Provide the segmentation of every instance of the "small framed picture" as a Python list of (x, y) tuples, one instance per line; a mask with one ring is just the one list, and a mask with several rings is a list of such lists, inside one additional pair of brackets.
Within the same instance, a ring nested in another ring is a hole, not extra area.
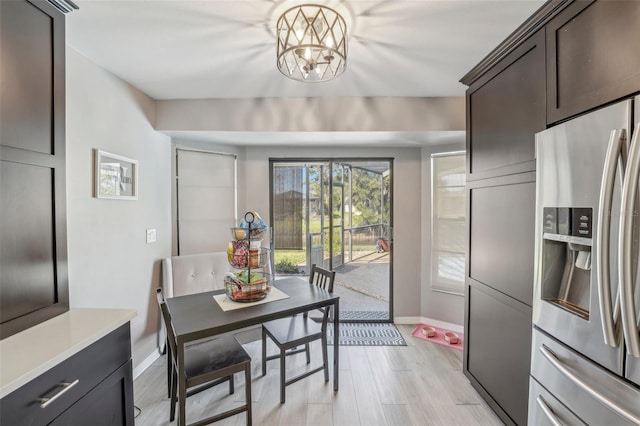
[(95, 149), (95, 197), (107, 199), (136, 200), (138, 197), (138, 161), (121, 156)]

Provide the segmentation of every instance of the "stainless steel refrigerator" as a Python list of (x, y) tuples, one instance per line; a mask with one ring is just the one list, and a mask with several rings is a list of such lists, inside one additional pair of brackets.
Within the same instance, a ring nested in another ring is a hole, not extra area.
[(536, 234), (533, 315), (533, 333), (529, 409), (529, 425), (587, 424), (600, 425), (640, 424), (640, 336), (638, 322), (640, 303), (640, 284), (639, 257), (640, 221), (638, 191), (640, 168), (640, 96), (614, 104), (555, 126), (536, 134)]

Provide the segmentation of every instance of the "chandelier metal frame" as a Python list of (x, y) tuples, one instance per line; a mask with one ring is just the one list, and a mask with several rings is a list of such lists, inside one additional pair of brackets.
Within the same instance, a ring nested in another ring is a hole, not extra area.
[(305, 82), (319, 82), (332, 80), (341, 75), (345, 70), (347, 62), (347, 27), (345, 19), (333, 9), (326, 6), (314, 4), (303, 4), (288, 9), (279, 17), (276, 24), (277, 42), (277, 66), (281, 73), (292, 79)]

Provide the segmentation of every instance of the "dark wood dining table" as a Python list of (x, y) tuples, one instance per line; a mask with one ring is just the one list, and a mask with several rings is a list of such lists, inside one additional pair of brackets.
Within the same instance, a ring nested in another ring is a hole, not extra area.
[[(321, 308), (334, 306), (333, 323), (334, 330), (333, 382), (334, 391), (338, 391), (339, 377), (339, 347), (338, 343), (339, 327), (339, 296), (318, 287), (301, 278), (289, 277), (275, 280), (273, 285), (290, 297), (227, 311), (223, 311), (213, 296), (224, 293), (224, 289), (182, 296), (167, 298), (166, 302), (176, 334), (178, 375), (184, 375), (184, 348), (187, 343), (204, 338), (238, 330), (272, 320)], [(181, 397), (179, 401), (178, 425), (182, 426), (186, 425), (185, 406), (186, 397)], [(179, 381), (178, 395), (186, 395), (186, 391), (184, 381)]]

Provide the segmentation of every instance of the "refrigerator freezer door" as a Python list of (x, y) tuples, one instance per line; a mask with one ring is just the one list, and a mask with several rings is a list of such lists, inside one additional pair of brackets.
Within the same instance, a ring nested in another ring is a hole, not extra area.
[(528, 414), (528, 424), (540, 426), (558, 426), (562, 425), (571, 426), (582, 426), (586, 424), (582, 421), (543, 387), (533, 378), (531, 378), (529, 392), (530, 396)]
[[(541, 332), (534, 328), (533, 336), (531, 376), (559, 400), (561, 404), (565, 406), (587, 424), (594, 425), (640, 425), (640, 389), (636, 388)], [(533, 393), (530, 397), (530, 406), (534, 397)]]
[[(579, 249), (584, 253), (590, 246), (592, 259), (597, 259), (597, 238), (584, 240), (582, 245), (562, 241), (563, 235), (556, 242), (544, 238), (544, 209), (557, 209), (559, 219), (571, 208), (583, 211), (591, 209), (593, 215), (589, 220), (594, 228), (592, 234), (596, 236), (600, 215), (598, 211), (605, 159), (612, 131), (616, 130), (619, 135), (629, 135), (632, 101), (628, 100), (577, 118), (536, 134), (537, 169), (536, 174), (536, 225), (533, 314), (533, 322), (538, 327), (590, 359), (619, 375), (623, 374), (624, 355), (622, 345), (611, 347), (604, 343), (597, 284), (598, 264), (592, 262), (590, 272), (575, 266), (580, 255)], [(612, 300), (617, 298), (617, 233), (619, 222), (620, 191), (621, 183), (620, 178), (616, 175), (611, 211), (604, 214), (610, 214), (611, 240), (609, 244)], [(553, 301), (554, 290), (560, 300), (567, 295), (580, 304), (575, 310), (568, 304), (557, 303)], [(580, 294), (572, 294), (569, 281), (576, 278), (580, 279), (578, 290)], [(557, 289), (548, 283), (557, 283)]]

